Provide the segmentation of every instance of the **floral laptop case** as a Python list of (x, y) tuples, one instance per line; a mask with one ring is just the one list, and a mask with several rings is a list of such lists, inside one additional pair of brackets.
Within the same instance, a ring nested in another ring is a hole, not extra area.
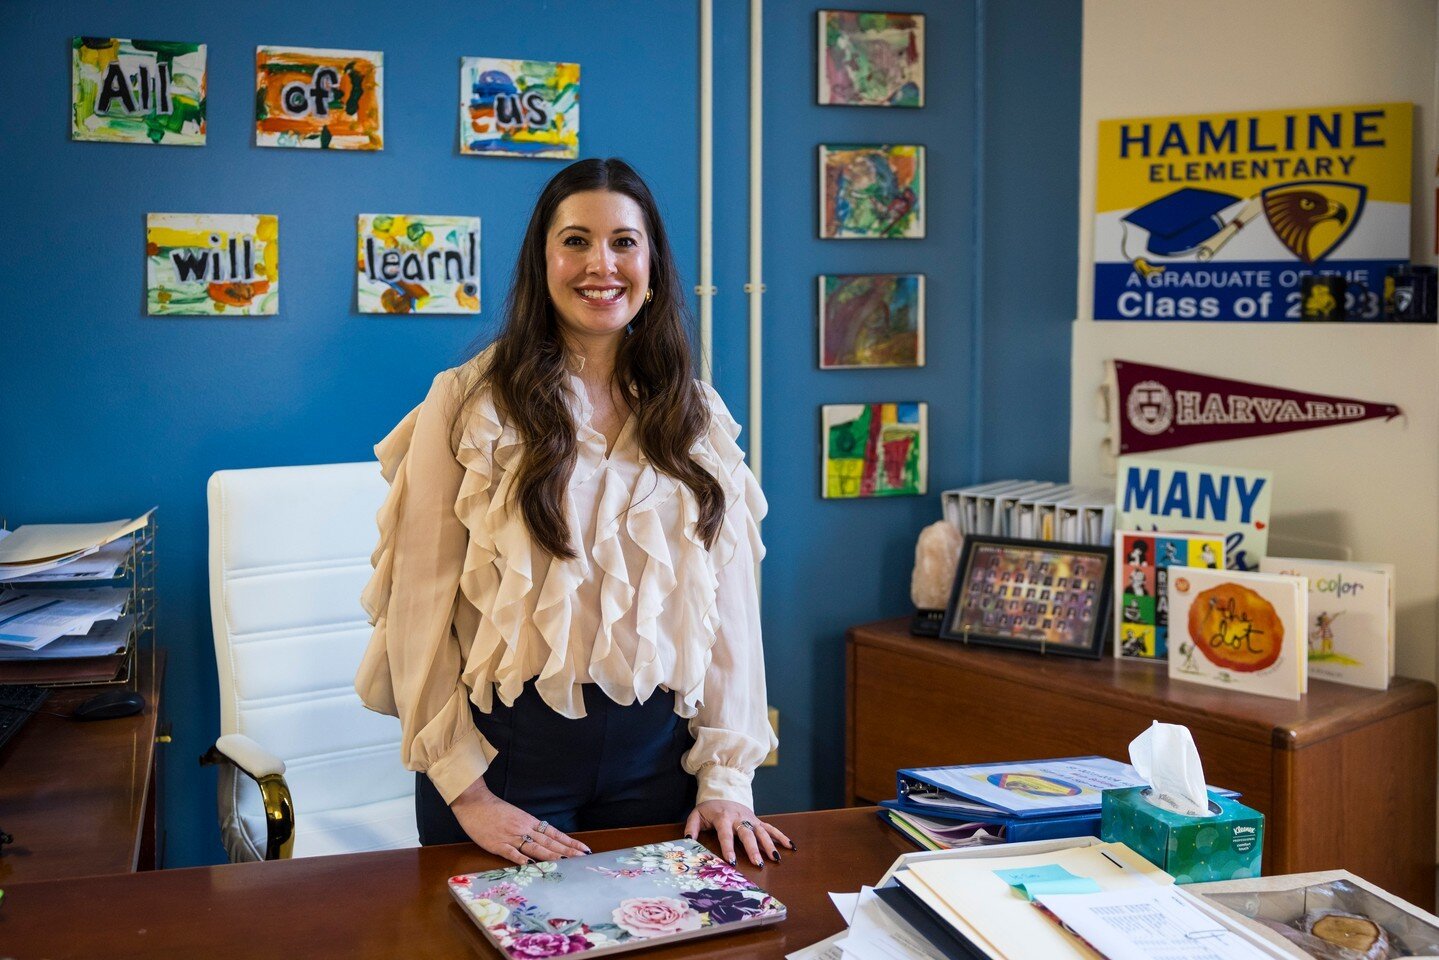
[(541, 958), (579, 953), (608, 954), (768, 924), (784, 919), (786, 907), (751, 882), (747, 877), (696, 841), (683, 839), (551, 862), (543, 862), (452, 877), (447, 881), (452, 894), (504, 956), (515, 958)]

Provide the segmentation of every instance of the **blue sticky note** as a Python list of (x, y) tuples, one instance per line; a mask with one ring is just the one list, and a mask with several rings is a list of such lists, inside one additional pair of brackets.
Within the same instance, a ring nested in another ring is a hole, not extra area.
[(993, 871), (999, 878), (1022, 894), (1026, 899), (1032, 901), (1036, 896), (1069, 893), (1093, 893), (1102, 891), (1100, 887), (1093, 879), (1076, 876), (1058, 864), (1048, 864), (1035, 867)]

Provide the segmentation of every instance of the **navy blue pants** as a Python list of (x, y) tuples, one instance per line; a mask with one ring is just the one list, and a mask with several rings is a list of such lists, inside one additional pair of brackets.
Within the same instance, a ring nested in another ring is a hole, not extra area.
[[(471, 708), (477, 729), (499, 753), (483, 776), (488, 787), (497, 796), (565, 832), (682, 822), (693, 808), (697, 787), (695, 778), (681, 769), (681, 757), (694, 744), (686, 721), (675, 714), (673, 695), (658, 689), (644, 704), (617, 705), (595, 684), (584, 684), (585, 718), (568, 719), (550, 709), (529, 682), (511, 708), (495, 697), (491, 714)], [(420, 841), (425, 845), (465, 842), (469, 839), (425, 773), (417, 774), (416, 807)]]

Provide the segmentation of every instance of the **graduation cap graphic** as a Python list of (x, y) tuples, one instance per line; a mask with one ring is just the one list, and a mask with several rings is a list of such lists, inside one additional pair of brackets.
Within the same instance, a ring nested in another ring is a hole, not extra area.
[(1148, 231), (1147, 251), (1155, 256), (1179, 256), (1192, 252), (1227, 226), (1220, 214), (1226, 208), (1239, 201), (1240, 197), (1217, 191), (1186, 187), (1168, 194), (1130, 212), (1122, 221)]

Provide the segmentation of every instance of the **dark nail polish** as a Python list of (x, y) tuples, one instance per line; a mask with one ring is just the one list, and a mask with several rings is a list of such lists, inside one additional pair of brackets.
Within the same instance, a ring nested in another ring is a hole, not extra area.
[(561, 855), (559, 859), (561, 860), (565, 860), (569, 859), (569, 857), (565, 855)]
[(771, 859), (775, 862), (780, 862), (781, 858), (777, 851), (772, 851), (770, 855)]
[(537, 862), (536, 861), (530, 858), (526, 858), (526, 864), (529, 865), (533, 865)]
[(737, 865), (736, 859), (732, 857), (727, 861), (732, 867)]
[(789, 847), (792, 851), (796, 851), (797, 847), (795, 843), (791, 840), (789, 843)]

